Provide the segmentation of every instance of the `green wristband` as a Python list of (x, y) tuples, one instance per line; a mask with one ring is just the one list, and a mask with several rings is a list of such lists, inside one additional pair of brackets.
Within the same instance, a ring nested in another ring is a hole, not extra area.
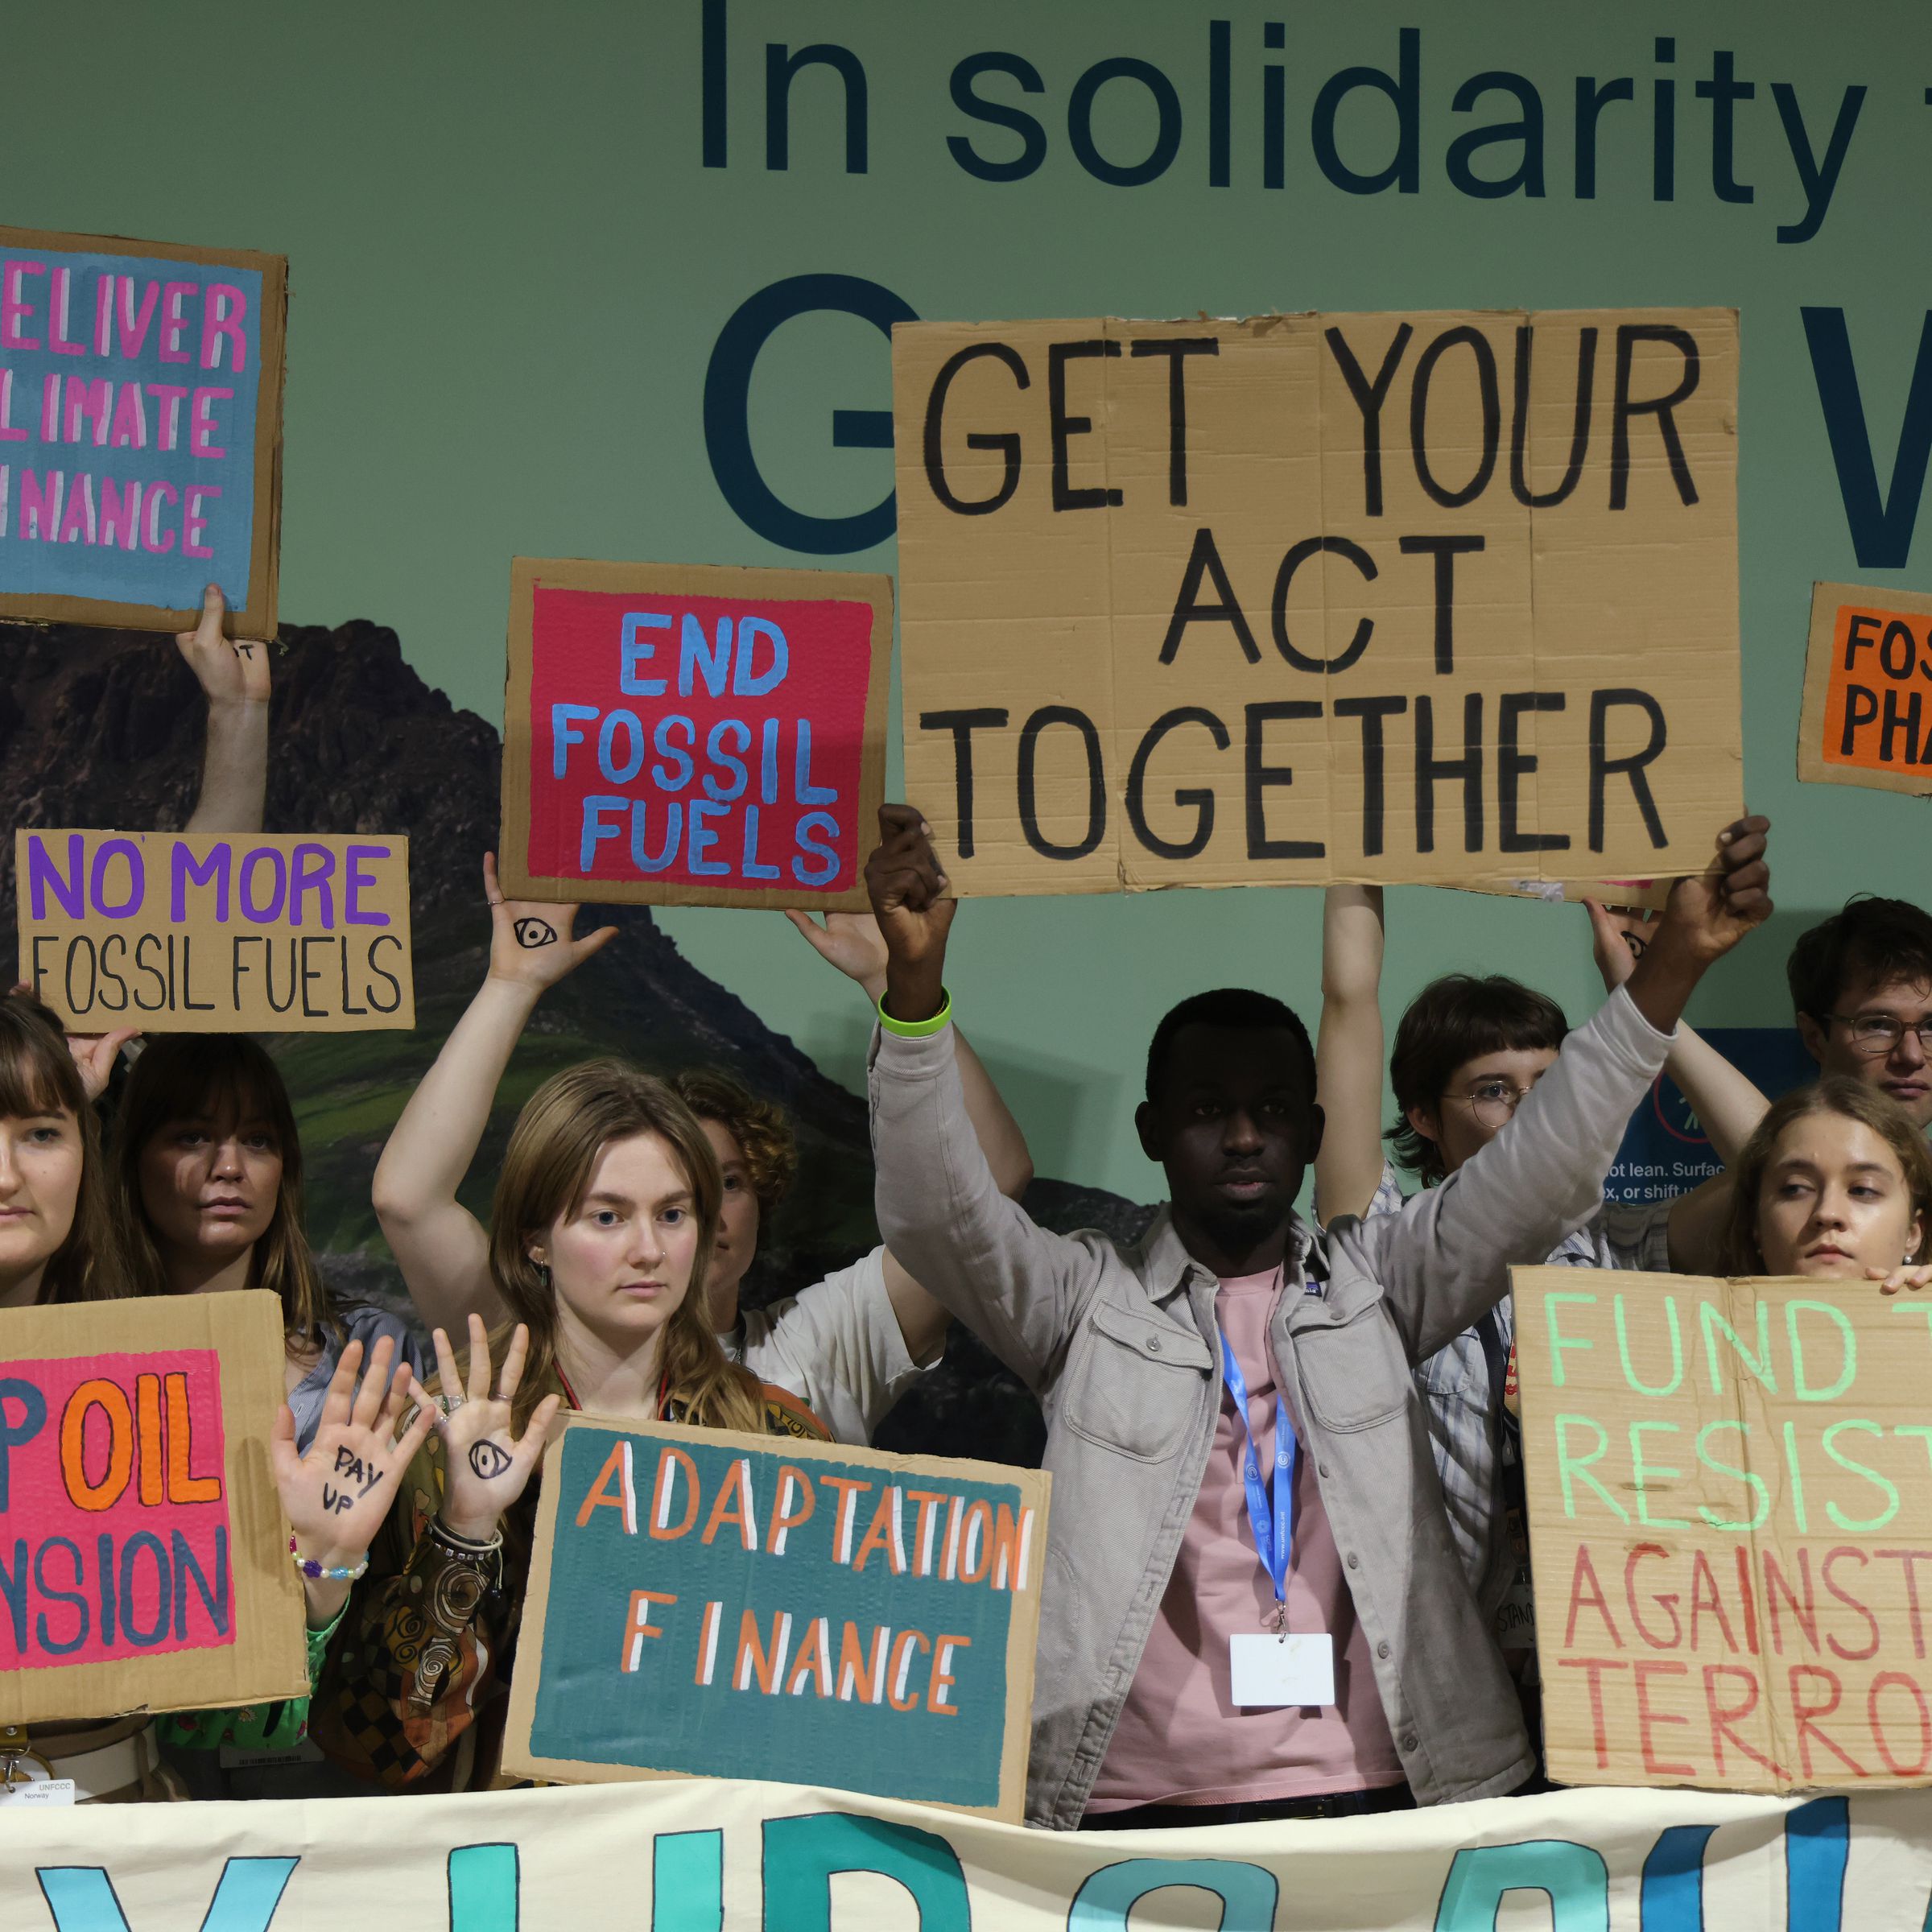
[(887, 1013), (882, 997), (877, 1005), (878, 1018), (883, 1030), (902, 1038), (915, 1038), (928, 1037), (936, 1033), (950, 1023), (952, 1018), (952, 1005), (949, 993), (942, 987), (942, 1004), (936, 1013), (927, 1019), (914, 1022), (901, 1021)]

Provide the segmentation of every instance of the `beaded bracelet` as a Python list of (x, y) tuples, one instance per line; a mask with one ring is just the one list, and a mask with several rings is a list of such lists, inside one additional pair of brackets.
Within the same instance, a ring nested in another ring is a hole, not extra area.
[(326, 1567), (316, 1559), (303, 1558), (298, 1554), (297, 1538), (291, 1534), (288, 1545), (289, 1552), (299, 1572), (307, 1579), (338, 1582), (353, 1582), (360, 1579), (369, 1568), (369, 1559), (366, 1554), (353, 1567)]

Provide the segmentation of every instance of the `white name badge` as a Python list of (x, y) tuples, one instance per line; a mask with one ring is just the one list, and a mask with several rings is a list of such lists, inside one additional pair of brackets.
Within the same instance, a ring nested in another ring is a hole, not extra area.
[(10, 1805), (38, 1805), (72, 1806), (76, 1803), (76, 1781), (72, 1778), (43, 1779), (21, 1780), (0, 1789), (0, 1807)]
[(1231, 1637), (1232, 1695), (1236, 1707), (1325, 1707), (1335, 1704), (1333, 1642), (1327, 1633), (1237, 1633)]

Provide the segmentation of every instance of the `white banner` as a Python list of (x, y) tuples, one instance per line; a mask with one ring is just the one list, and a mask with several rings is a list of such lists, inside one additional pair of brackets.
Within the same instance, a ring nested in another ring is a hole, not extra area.
[(1922, 1932), (1932, 1889), (1932, 1796), (1919, 1790), (1799, 1800), (1682, 1791), (1596, 1790), (1358, 1819), (1158, 1833), (1055, 1835), (807, 1787), (691, 1780), (653, 1785), (542, 1789), (452, 1798), (388, 1796), (333, 1802), (71, 1808), (0, 1803), (0, 1924), (13, 1932)]

